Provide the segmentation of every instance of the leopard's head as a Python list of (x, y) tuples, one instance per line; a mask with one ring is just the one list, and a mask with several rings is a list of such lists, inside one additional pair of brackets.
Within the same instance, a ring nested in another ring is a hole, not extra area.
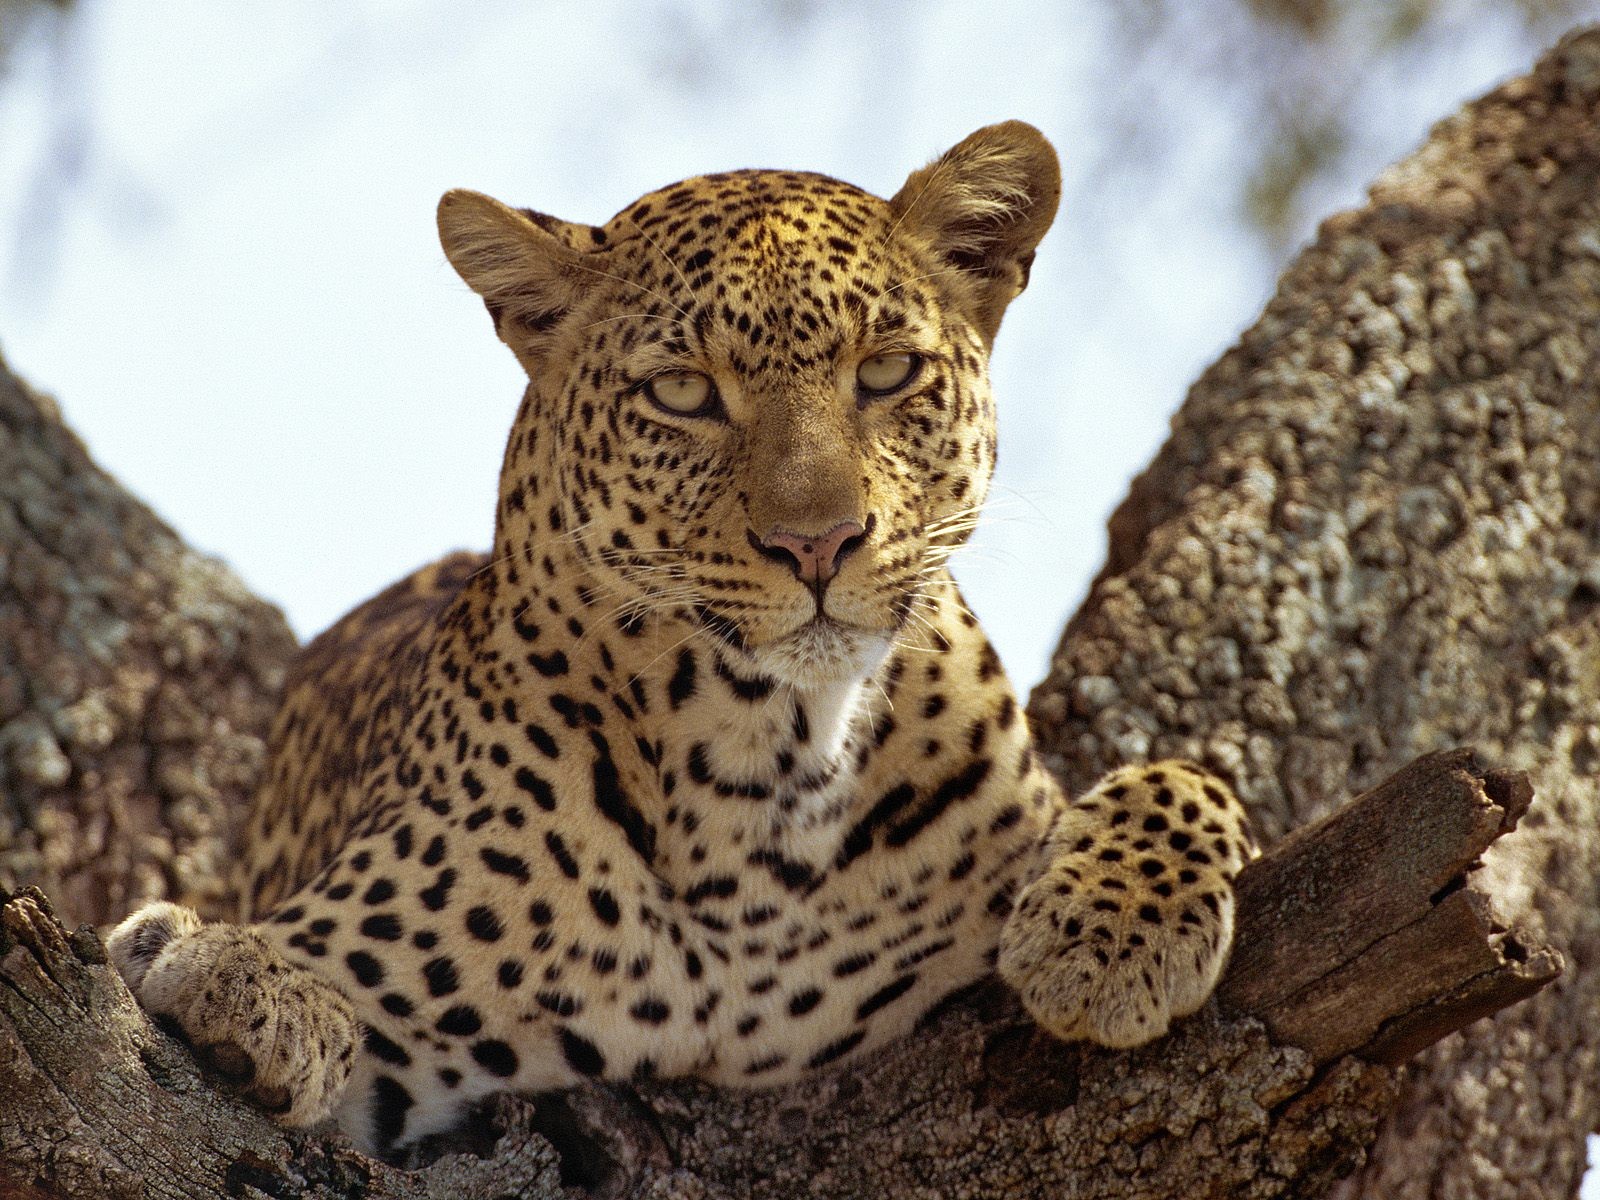
[(1030, 263), (1060, 200), (1059, 164), (1049, 143), (1031, 125), (1009, 122), (981, 129), (911, 177), (889, 201), (816, 173), (753, 170), (698, 177), (646, 195), (600, 227), (570, 223), (460, 190), (444, 195), (438, 212), (441, 240), (452, 265), (486, 303), (500, 336), (526, 369), (531, 383), (510, 438), (502, 480), (497, 544), (536, 566), (559, 538), (586, 564), (594, 586), (636, 614), (668, 609), (768, 675), (810, 687), (868, 673), (897, 638), (919, 638), (918, 599), (970, 531), (993, 474), (996, 430), (986, 360), (1005, 308), (1026, 286)]

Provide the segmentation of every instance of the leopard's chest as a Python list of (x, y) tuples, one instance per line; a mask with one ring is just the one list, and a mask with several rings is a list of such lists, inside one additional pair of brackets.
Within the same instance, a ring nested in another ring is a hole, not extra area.
[(609, 978), (595, 977), (593, 961), (578, 962), (562, 987), (581, 989), (585, 1004), (563, 1026), (592, 1046), (608, 1077), (695, 1075), (722, 1084), (746, 1086), (776, 1084), (901, 1036), (939, 998), (985, 974), (999, 929), (998, 915), (985, 909), (979, 890), (933, 870), (825, 873), (807, 882), (770, 862), (734, 875), (708, 877), (709, 885), (662, 906), (658, 919), (624, 931)]

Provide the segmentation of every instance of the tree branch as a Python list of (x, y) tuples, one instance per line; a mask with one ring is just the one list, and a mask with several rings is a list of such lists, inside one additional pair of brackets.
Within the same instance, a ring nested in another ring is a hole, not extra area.
[[(642, 1092), (594, 1088), (539, 1103), (494, 1106), (501, 1133), (489, 1160), (452, 1154), (416, 1173), (399, 1172), (317, 1139), (283, 1132), (246, 1107), (211, 1097), (193, 1061), (146, 1021), (88, 926), (67, 935), (41, 892), (30, 889), (0, 908), (0, 1058), (14, 1101), (0, 1103), (0, 1181), (46, 1196), (137, 1193), (159, 1175), (182, 1197), (235, 1195), (243, 1184), (270, 1195), (333, 1197), (468, 1194), (491, 1183), (535, 1196), (560, 1195), (560, 1173), (602, 1195), (662, 1195), (691, 1177), (706, 1195), (799, 1194), (813, 1185), (819, 1157), (829, 1145), (829, 1196), (890, 1196), (912, 1176), (904, 1147), (920, 1147), (921, 1184), (996, 1193), (1019, 1171), (1070, 1194), (1158, 1197), (1204, 1184), (1220, 1195), (1251, 1180), (1261, 1195), (1294, 1195), (1348, 1157), (1392, 1096), (1386, 1072), (1343, 1055), (1393, 1063), (1481, 1015), (1532, 993), (1560, 972), (1558, 954), (1500, 926), (1474, 869), (1479, 854), (1517, 822), (1532, 796), (1522, 775), (1482, 770), (1468, 751), (1430, 756), (1269, 852), (1240, 877), (1240, 948), (1221, 988), (1226, 1021), (1212, 1014), (1136, 1056), (1056, 1043), (1036, 1030), (997, 986), (939, 1016), (918, 1038), (917, 1054), (899, 1053), (759, 1097), (670, 1084)], [(1203, 1161), (1187, 1152), (1199, 1128), (1210, 1129), (1217, 1149)], [(1137, 1150), (1138, 1166), (1108, 1181), (1106, 1169)], [(1406, 969), (1372, 973), (1400, 949)], [(71, 1155), (63, 1161), (60, 1134), (70, 1129)]]
[(1457, 1028), (1530, 996), (1560, 974), (1560, 954), (1503, 925), (1476, 870), (1480, 854), (1517, 824), (1533, 798), (1525, 773), (1483, 769), (1469, 750), (1427, 755), (1333, 814), (1284, 838), (1240, 876), (1237, 947), (1217, 997), (1226, 1009), (1262, 1019), (1274, 1040), (1300, 1047), (1319, 1065), (1353, 1053), (1368, 1061), (1398, 1065)]

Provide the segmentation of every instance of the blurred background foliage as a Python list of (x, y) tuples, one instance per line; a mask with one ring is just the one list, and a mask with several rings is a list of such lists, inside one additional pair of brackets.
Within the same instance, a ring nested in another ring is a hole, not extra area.
[[(1164, 73), (1196, 103), (1229, 113), (1242, 156), (1233, 199), (1239, 212), (1275, 255), (1284, 255), (1328, 209), (1323, 205), (1331, 183), (1347, 176), (1350, 166), (1368, 162), (1375, 138), (1371, 98), (1393, 88), (1399, 74), (1434, 70), (1460, 47), (1465, 27), (1495, 25), (1532, 48), (1545, 46), (1582, 21), (1600, 16), (1596, 4), (1567, 0), (1124, 0), (1112, 6), (1119, 17), (1120, 48), (1131, 68), (1157, 78)], [(1140, 159), (1157, 162), (1173, 152), (1157, 110), (1133, 107), (1107, 116), (1125, 130), (1126, 139), (1144, 148)]]
[[(1106, 133), (1093, 168), (1081, 173), (1086, 194), (1066, 200), (1094, 203), (1131, 172), (1155, 170), (1176, 155), (1187, 128), (1171, 119), (1171, 106), (1202, 108), (1228, 117), (1238, 170), (1227, 177), (1233, 206), (1271, 254), (1282, 258), (1322, 214), (1325, 192), (1345, 179), (1352, 163), (1365, 164), (1375, 134), (1366, 97), (1392, 86), (1397, 76), (1449, 58), (1460, 30), (1477, 23), (1501, 26), (1506, 36), (1531, 48), (1547, 46), (1580, 21), (1600, 18), (1597, 0), (1102, 0), (1117, 42), (1107, 73), (1141, 78), (1148, 89), (1118, 89), (1101, 113)], [(705, 5), (687, 2), (640, 6), (642, 25), (659, 38), (668, 75), (691, 90), (713, 78), (727, 47), (794, 42), (856, 0), (770, 0), (766, 3)], [(53, 46), (56, 118), (62, 133), (56, 160), (41, 162), (38, 189), (42, 209), (73, 181), (71, 161), (84, 134), (70, 118), (76, 93), (71, 28), (85, 7), (71, 0), (0, 0), (0, 72), (23, 37), (41, 37)], [(1076, 5), (1037, 5), (1038, 26), (1075, 21)], [(28, 260), (41, 251), (37, 225), (13, 235), (29, 242)], [(890, 0), (868, 7), (914, 12), (914, 5)]]
[(35, 23), (60, 22), (67, 17), (72, 7), (72, 0), (0, 0), (0, 72), (5, 69), (12, 51), (25, 34), (31, 32)]

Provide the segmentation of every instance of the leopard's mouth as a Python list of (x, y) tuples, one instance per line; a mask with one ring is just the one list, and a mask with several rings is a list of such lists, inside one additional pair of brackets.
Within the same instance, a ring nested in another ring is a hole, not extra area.
[(885, 658), (901, 628), (898, 624), (861, 621), (828, 610), (829, 605), (813, 601), (806, 612), (794, 612), (787, 624), (764, 628), (721, 611), (714, 603), (700, 603), (691, 609), (692, 616), (703, 632), (765, 674), (803, 689), (833, 685), (871, 675)]
[(794, 629), (771, 642), (754, 650), (753, 655), (762, 669), (799, 687), (817, 686), (867, 677), (879, 666), (892, 644), (892, 632), (859, 626), (818, 611)]

